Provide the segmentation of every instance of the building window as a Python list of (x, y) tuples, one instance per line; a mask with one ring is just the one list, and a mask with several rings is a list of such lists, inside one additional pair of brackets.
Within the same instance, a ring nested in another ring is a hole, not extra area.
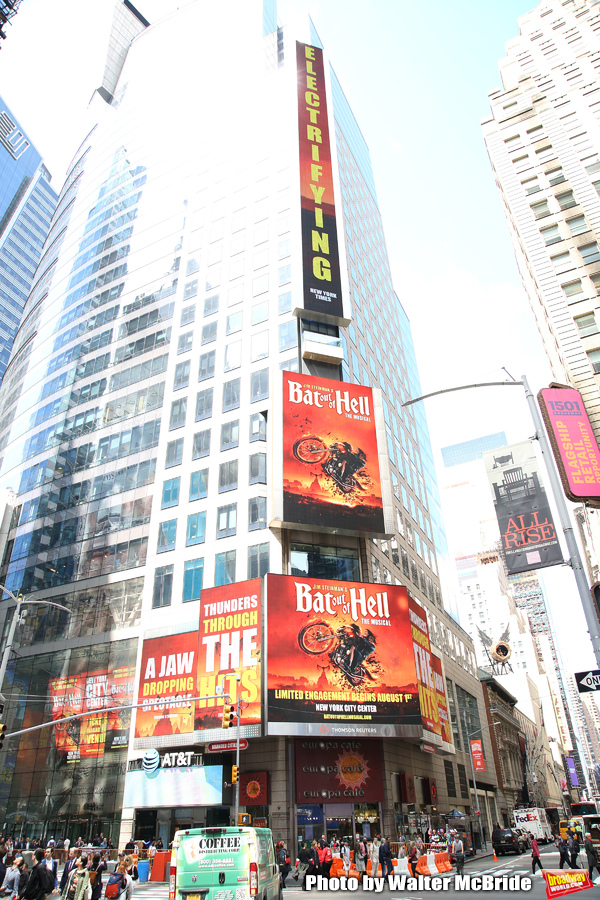
[(217, 509), (217, 538), (221, 538), (235, 535), (237, 523), (237, 504), (234, 503)]
[(265, 497), (258, 497), (249, 499), (248, 531), (264, 529), (267, 527), (266, 518), (266, 504), (267, 502)]
[(205, 380), (214, 376), (215, 368), (216, 351), (213, 350), (200, 356), (199, 371), (198, 381)]
[(465, 766), (459, 763), (457, 767), (458, 767), (459, 780), (461, 795), (462, 799), (469, 799), (469, 788), (467, 780), (466, 771)]
[(201, 340), (201, 344), (206, 344), (215, 341), (217, 336), (217, 327), (218, 323), (216, 320), (211, 322), (204, 325), (202, 329)]
[(220, 447), (221, 451), (236, 448), (239, 443), (239, 420), (235, 420), (223, 424), (221, 428), (221, 443)]
[(530, 205), (536, 219), (542, 218), (551, 214), (549, 209), (547, 200), (544, 200)]
[(574, 267), (573, 266), (569, 251), (564, 252), (550, 257), (553, 266), (557, 274), (560, 274)]
[(407, 553), (404, 548), (400, 547), (401, 561), (403, 574), (408, 578), (410, 578), (410, 573), (409, 558)]
[(563, 171), (561, 167), (557, 167), (550, 170), (546, 173), (548, 177), (549, 183), (551, 186), (555, 186), (566, 181)]
[(165, 467), (169, 467), (177, 465), (182, 462), (183, 452), (183, 438), (167, 443), (166, 460)]
[(260, 483), (266, 484), (266, 454), (264, 453), (251, 454), (249, 460), (249, 484)]
[(158, 539), (157, 553), (170, 551), (175, 549), (177, 522), (176, 518), (159, 524)]
[(187, 407), (187, 399), (185, 397), (172, 402), (169, 423), (169, 430), (173, 430), (185, 426), (186, 413)]
[(198, 392), (197, 397), (195, 415), (195, 421), (199, 421), (208, 418), (212, 416), (213, 402), (213, 387), (202, 391)]
[(578, 248), (581, 254), (584, 263), (587, 264), (600, 261), (600, 254), (598, 246), (596, 241)]
[(191, 365), (189, 360), (176, 365), (174, 383), (173, 390), (179, 390), (188, 386), (189, 382), (190, 366)]
[(226, 325), (226, 334), (228, 335), (239, 332), (242, 328), (242, 324), (243, 316), (241, 311), (227, 316)]
[(599, 330), (594, 313), (579, 316), (574, 319), (579, 331), (580, 336), (583, 337), (590, 335), (597, 334)]
[(352, 548), (338, 548), (323, 546), (319, 544), (292, 543), (290, 550), (291, 575), (347, 581), (361, 581), (358, 551)]
[(281, 323), (279, 326), (279, 351), (282, 352), (297, 347), (297, 319), (290, 320), (292, 321)]
[(219, 484), (218, 489), (220, 493), (236, 489), (238, 485), (238, 460), (230, 460), (220, 464), (219, 469)]
[(204, 303), (204, 316), (206, 317), (218, 312), (219, 306), (219, 295), (218, 294), (205, 298)]
[(163, 482), (162, 501), (161, 508), (163, 509), (177, 506), (179, 502), (180, 482), (180, 476)]
[(208, 478), (208, 468), (191, 473), (190, 484), (189, 500), (192, 501), (206, 498), (207, 494)]
[(155, 570), (153, 591), (152, 606), (154, 609), (171, 605), (172, 584), (173, 576), (173, 564), (156, 568)]
[(186, 308), (182, 311), (180, 324), (182, 327), (195, 321), (196, 304), (192, 304)]
[(269, 543), (264, 543), (248, 547), (248, 579), (251, 579), (265, 576), (269, 571)]
[(197, 544), (204, 543), (205, 537), (206, 511), (202, 511), (188, 516), (187, 522), (186, 539), (186, 546), (191, 546)]
[(446, 780), (447, 792), (450, 797), (457, 797), (454, 770), (452, 761), (446, 759), (444, 762), (445, 776)]
[(562, 240), (561, 236), (559, 232), (559, 228), (557, 224), (540, 229), (540, 233), (544, 239), (546, 246), (549, 246)]
[(226, 346), (225, 350), (224, 367), (224, 371), (227, 372), (235, 369), (241, 367), (241, 359), (242, 341), (236, 341)]
[(194, 434), (193, 443), (192, 459), (195, 459), (208, 456), (210, 452), (210, 437), (211, 431), (208, 429)]
[(251, 336), (251, 362), (255, 362), (268, 357), (269, 353), (269, 334), (267, 330)]
[(280, 315), (290, 313), (292, 308), (292, 296), (291, 292), (286, 292), (278, 296), (278, 314)]
[(584, 215), (580, 215), (566, 220), (570, 230), (571, 235), (575, 236), (585, 232), (589, 229)]
[(222, 411), (225, 412), (230, 410), (239, 408), (240, 402), (240, 377), (227, 382), (223, 386), (223, 402)]
[(192, 298), (197, 295), (198, 291), (198, 280), (196, 279), (185, 284), (183, 299), (184, 301)]
[(267, 398), (269, 395), (269, 384), (268, 380), (269, 376), (269, 369), (262, 369), (251, 374), (251, 403)]
[(569, 190), (556, 195), (557, 200), (562, 211), (572, 207), (576, 206), (577, 204), (572, 190)]
[(526, 191), (528, 195), (541, 191), (537, 176), (532, 178), (529, 178), (521, 182)]
[(196, 559), (194, 560), (186, 561), (184, 565), (183, 602), (187, 602), (200, 599), (203, 581), (203, 569), (204, 559)]
[(269, 316), (269, 305), (268, 300), (252, 306), (251, 315), (251, 324), (256, 325), (268, 320)]
[(600, 349), (588, 351), (587, 355), (591, 365), (595, 374), (600, 374)]
[(179, 336), (178, 341), (177, 353), (180, 354), (190, 351), (192, 349), (193, 337), (193, 332), (189, 332)]
[(279, 287), (287, 284), (291, 282), (291, 265), (286, 265), (279, 268), (278, 273), (278, 283)]
[(250, 442), (259, 441), (267, 441), (267, 415), (265, 411), (260, 413), (256, 413), (250, 416)]
[(236, 556), (236, 551), (232, 550), (222, 553), (216, 554), (215, 559), (215, 578), (214, 582), (215, 586), (219, 586), (231, 584), (235, 582)]
[(571, 298), (582, 293), (583, 291), (581, 279), (577, 279), (568, 283), (562, 284), (561, 286), (566, 298)]

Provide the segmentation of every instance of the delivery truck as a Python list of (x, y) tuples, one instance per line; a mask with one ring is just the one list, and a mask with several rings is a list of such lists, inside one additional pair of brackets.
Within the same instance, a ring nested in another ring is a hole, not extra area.
[(527, 808), (523, 809), (515, 809), (513, 812), (515, 827), (526, 831), (538, 840), (538, 843), (546, 844), (553, 841), (553, 835), (551, 827), (547, 817), (545, 809), (539, 808)]

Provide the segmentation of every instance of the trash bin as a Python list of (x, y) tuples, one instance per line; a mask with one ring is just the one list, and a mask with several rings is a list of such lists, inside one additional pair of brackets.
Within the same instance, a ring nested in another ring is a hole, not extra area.
[(139, 860), (137, 864), (138, 874), (140, 882), (147, 882), (149, 879), (149, 860)]

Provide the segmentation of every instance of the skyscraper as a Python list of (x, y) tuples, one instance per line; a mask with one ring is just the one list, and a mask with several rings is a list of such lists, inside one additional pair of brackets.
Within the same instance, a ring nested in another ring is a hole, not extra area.
[[(70, 612), (33, 607), (18, 632), (19, 656), (8, 672), (13, 696), (35, 696), (41, 704), (10, 705), (11, 728), (54, 717), (54, 735), (7, 753), (0, 797), (10, 829), (104, 831), (114, 838), (160, 833), (166, 845), (176, 824), (226, 824), (231, 818), (230, 752), (208, 746), (222, 735), (215, 691), (247, 661), (258, 666), (261, 627), (253, 610), (262, 592), (254, 580), (272, 574), (343, 582), (375, 582), (383, 617), (386, 595), (404, 584), (426, 614), (417, 617), (438, 651), (458, 753), (441, 738), (421, 753), (421, 725), (403, 742), (363, 724), (361, 712), (346, 710), (345, 734), (378, 736), (361, 743), (365, 768), (401, 773), (404, 781), (382, 783), (362, 802), (359, 787), (332, 790), (330, 805), (307, 784), (305, 805), (292, 790), (293, 753), (306, 751), (295, 731), (266, 732), (260, 722), (261, 685), (254, 694), (259, 723), (247, 727), (242, 773), (257, 775), (241, 804), (293, 842), (306, 826), (348, 834), (357, 825), (379, 831), (408, 825), (407, 814), (437, 823), (437, 784), (446, 809), (459, 802), (470, 808), (465, 737), (458, 726), (479, 730), (481, 694), (471, 641), (443, 607), (435, 550), (443, 544), (424, 413), (401, 405), (419, 387), (409, 322), (392, 286), (368, 148), (333, 70), (320, 68), (320, 42), (314, 30), (298, 37), (277, 24), (273, 2), (192, 3), (151, 26), (128, 0), (118, 3), (104, 77), (93, 102), (98, 122), (73, 158), (6, 377), (1, 482), (19, 492), (2, 570), (7, 589), (64, 604)], [(315, 380), (303, 403), (321, 408), (323, 391), (331, 391), (357, 428), (371, 418), (363, 400), (376, 402), (377, 445), (368, 451), (334, 439), (331, 421), (318, 433), (305, 433), (306, 453), (283, 445), (283, 386), (293, 374)], [(290, 459), (307, 464), (317, 455), (317, 466), (299, 494), (299, 508), (326, 493), (342, 508), (341, 523), (327, 528), (313, 519), (286, 520), (282, 514), (283, 469)], [(189, 781), (177, 804), (171, 794), (149, 800), (126, 788), (144, 773), (143, 756)], [(362, 528), (350, 493), (372, 499), (371, 482), (356, 473), (379, 460), (386, 527)], [(154, 678), (132, 731), (130, 711), (104, 712), (108, 699), (136, 701), (139, 680)], [(486, 826), (498, 818), (495, 774), (490, 770), (478, 787)], [(319, 656), (322, 694), (341, 656), (306, 647), (297, 634), (289, 647)], [(194, 680), (200, 616), (204, 618), (201, 646), (210, 648), (211, 671)], [(249, 625), (243, 648), (228, 633), (230, 619)], [(59, 721), (81, 707), (98, 713), (78, 724)], [(206, 793), (190, 794), (204, 758)], [(268, 590), (270, 622), (284, 602)], [(203, 693), (196, 717), (188, 704), (196, 688)], [(365, 392), (356, 406), (349, 400), (349, 386)], [(302, 102), (298, 102), (299, 59), (304, 67)], [(154, 657), (147, 648), (155, 640), (168, 642)], [(304, 135), (311, 143), (306, 157), (298, 153)], [(333, 263), (336, 226), (340, 273)], [(210, 727), (197, 723), (215, 707)], [(335, 199), (322, 202), (325, 180)], [(4, 603), (6, 635), (12, 607)], [(330, 721), (317, 734), (336, 733)]]
[(58, 197), (50, 184), (50, 175), (43, 163), (40, 155), (19, 125), (11, 111), (0, 96), (0, 381), (4, 375), (16, 333), (21, 320), (23, 308), (30, 290)]

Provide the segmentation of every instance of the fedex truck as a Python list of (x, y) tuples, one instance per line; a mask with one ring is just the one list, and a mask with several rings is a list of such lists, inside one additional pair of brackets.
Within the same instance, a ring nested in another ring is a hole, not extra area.
[(545, 844), (553, 840), (553, 835), (551, 827), (548, 821), (545, 809), (539, 808), (528, 808), (526, 809), (517, 809), (513, 811), (513, 815), (516, 828), (522, 829), (535, 837), (538, 841)]

